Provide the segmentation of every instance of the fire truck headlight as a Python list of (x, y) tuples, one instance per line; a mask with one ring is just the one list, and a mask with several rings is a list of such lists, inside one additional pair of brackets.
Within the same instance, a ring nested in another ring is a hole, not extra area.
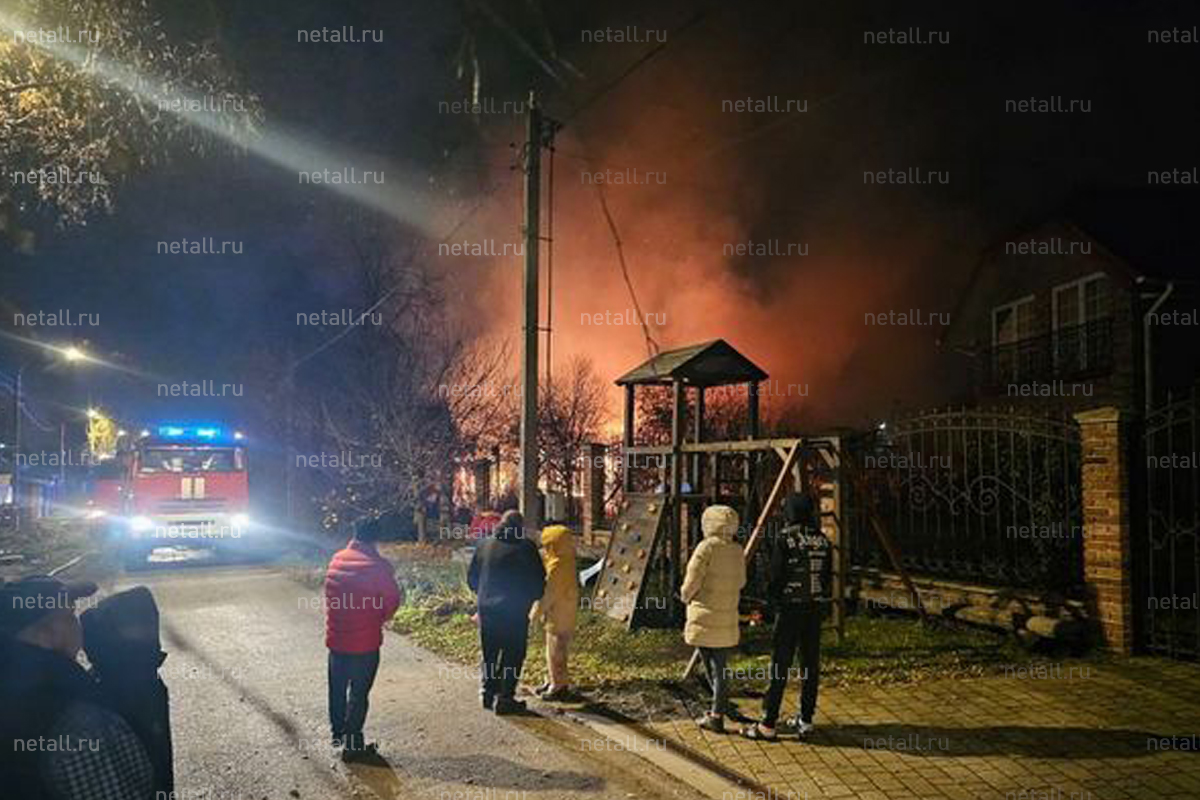
[(236, 528), (246, 528), (250, 526), (250, 519), (248, 515), (239, 513), (232, 516), (231, 521), (232, 526)]
[(153, 526), (153, 522), (150, 518), (143, 516), (136, 516), (131, 518), (129, 523), (131, 531), (138, 532), (142, 532), (149, 531)]

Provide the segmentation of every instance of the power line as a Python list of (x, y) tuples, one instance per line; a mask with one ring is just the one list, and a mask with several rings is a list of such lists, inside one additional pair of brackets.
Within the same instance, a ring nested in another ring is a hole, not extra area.
[[(667, 37), (652, 47), (568, 113), (560, 122), (560, 126), (565, 126), (602, 98), (619, 86), (642, 67), (664, 51), (669, 44), (706, 17), (706, 9), (700, 9), (682, 24), (669, 33)], [(601, 183), (595, 183), (597, 198), (615, 247), (622, 276), (641, 326), (649, 357), (653, 359), (659, 352), (659, 345), (650, 333), (642, 312), (630, 274), (618, 228), (612, 215)], [(592, 162), (586, 156), (583, 160), (591, 166)]]
[(602, 86), (591, 96), (571, 110), (561, 121), (564, 126), (573, 120), (597, 101), (608, 93), (616, 88), (635, 72), (663, 51), (682, 34), (702, 20), (707, 14), (707, 10), (701, 9), (686, 21), (672, 31), (661, 41), (642, 55), (608, 82)]
[(631, 280), (620, 237), (615, 221), (609, 209), (602, 184), (595, 184), (601, 209), (614, 242), (623, 278), (628, 290), (644, 336), (649, 357), (653, 359), (658, 353), (660, 349), (658, 344), (651, 335), (643, 315)]

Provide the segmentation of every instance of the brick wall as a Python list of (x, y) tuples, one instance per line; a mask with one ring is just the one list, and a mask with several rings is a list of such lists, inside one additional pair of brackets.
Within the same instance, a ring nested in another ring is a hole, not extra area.
[(584, 536), (590, 536), (595, 529), (604, 527), (604, 502), (606, 495), (606, 489), (604, 459), (606, 448), (604, 444), (590, 443), (585, 446), (585, 453), (582, 488), (583, 492), (582, 525)]
[(1127, 654), (1132, 652), (1134, 643), (1133, 580), (1132, 571), (1128, 415), (1112, 406), (1076, 414), (1081, 430), (1082, 445), (1083, 535), (1084, 569), (1090, 616), (1097, 621), (1104, 644), (1110, 649)]
[(1004, 392), (984, 394), (977, 398), (981, 404), (1075, 411), (1112, 405), (1129, 412), (1138, 409), (1140, 387), (1137, 380), (1141, 362), (1140, 321), (1137, 310), (1137, 289), (1131, 281), (1125, 265), (1073, 226), (1060, 223), (1049, 223), (1034, 231), (1012, 238), (1012, 242), (1085, 246), (1088, 251), (1066, 254), (1014, 255), (1005, 252), (1005, 241), (998, 242), (982, 259), (980, 276), (974, 289), (979, 295), (968, 324), (976, 347), (987, 348), (992, 340), (992, 310), (997, 306), (1031, 295), (1033, 299), (1034, 337), (1052, 333), (1054, 287), (1100, 272), (1107, 273), (1109, 280), (1113, 368), (1109, 374), (1065, 381), (1083, 384), (1074, 396), (1045, 398), (1012, 396)]

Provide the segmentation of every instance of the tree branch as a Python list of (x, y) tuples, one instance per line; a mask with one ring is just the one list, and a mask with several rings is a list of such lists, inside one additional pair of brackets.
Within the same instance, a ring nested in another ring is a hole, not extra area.
[(15, 94), (34, 89), (43, 88), (60, 85), (64, 81), (58, 80), (52, 81), (41, 81), (22, 84), (0, 88), (0, 94), (6, 95)]

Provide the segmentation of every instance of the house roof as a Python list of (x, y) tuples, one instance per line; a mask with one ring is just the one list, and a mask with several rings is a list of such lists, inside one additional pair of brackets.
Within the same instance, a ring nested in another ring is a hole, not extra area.
[(618, 385), (665, 385), (677, 381), (700, 386), (718, 386), (766, 380), (769, 375), (721, 338), (661, 352), (615, 380)]
[(941, 344), (962, 345), (961, 321), (972, 305), (971, 296), (980, 290), (981, 274), (992, 253), (1002, 248), (1004, 243), (1033, 235), (1053, 225), (1074, 230), (1092, 239), (1128, 273), (1131, 279), (1200, 281), (1200, 204), (1195, 187), (1135, 187), (1080, 191), (1074, 194), (1054, 213), (1021, 225), (994, 240), (975, 262), (969, 279), (961, 292), (950, 322), (938, 338)]
[(1196, 280), (1200, 275), (1200, 208), (1195, 186), (1164, 188), (1145, 187), (1097, 190), (1078, 193), (1067, 202), (1060, 216), (1087, 233), (1124, 261), (1135, 275), (1166, 280)]

